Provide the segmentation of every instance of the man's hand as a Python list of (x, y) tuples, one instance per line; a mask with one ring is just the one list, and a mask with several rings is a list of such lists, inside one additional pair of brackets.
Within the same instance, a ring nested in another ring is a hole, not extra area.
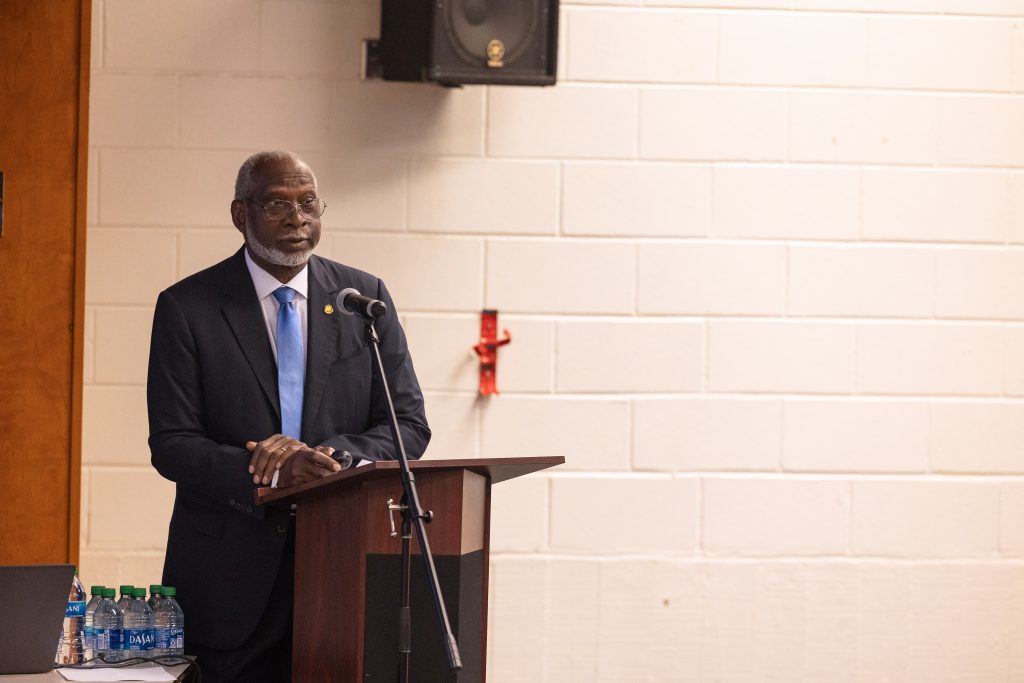
[(281, 469), (285, 462), (302, 450), (310, 450), (306, 444), (291, 437), (280, 434), (276, 434), (259, 442), (250, 441), (245, 445), (252, 454), (248, 470), (253, 476), (253, 483), (266, 485), (270, 483), (275, 470)]
[(334, 448), (319, 446), (314, 449), (308, 448), (298, 451), (282, 465), (278, 481), (278, 488), (284, 488), (300, 484), (330, 475), (340, 471), (343, 467), (329, 455), (334, 452)]

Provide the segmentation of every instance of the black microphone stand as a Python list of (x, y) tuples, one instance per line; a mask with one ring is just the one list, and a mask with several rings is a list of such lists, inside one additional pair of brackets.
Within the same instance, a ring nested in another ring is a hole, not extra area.
[(401, 436), (379, 348), (380, 341), (372, 317), (364, 315), (367, 323), (366, 334), (373, 351), (376, 371), (380, 380), (388, 413), (389, 425), (399, 461), (404, 494), (400, 508), (402, 513), (402, 602), (399, 618), (399, 662), (398, 677), (399, 683), (409, 683), (409, 658), (411, 650), (411, 616), (409, 583), (411, 526), (415, 525), (420, 548), (443, 636), (450, 670), (457, 671), (462, 668), (457, 642), (451, 628), (426, 533), (425, 523), (431, 521), (432, 513), (423, 511), (419, 502), (414, 476), (410, 469)]

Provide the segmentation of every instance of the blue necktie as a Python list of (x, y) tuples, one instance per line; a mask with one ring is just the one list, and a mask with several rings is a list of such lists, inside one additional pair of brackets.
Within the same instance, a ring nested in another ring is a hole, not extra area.
[(303, 340), (299, 320), (294, 301), (296, 291), (283, 285), (272, 293), (280, 304), (277, 319), (276, 336), (279, 398), (282, 422), (281, 433), (296, 439), (301, 439), (301, 422), (304, 387), (304, 361)]

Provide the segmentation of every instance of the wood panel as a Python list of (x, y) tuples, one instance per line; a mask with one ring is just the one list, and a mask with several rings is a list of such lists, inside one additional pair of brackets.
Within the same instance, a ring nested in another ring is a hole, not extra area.
[[(370, 567), (394, 569), (400, 577), (400, 540), (389, 537), (386, 500), (402, 496), (399, 472), (392, 468), (361, 472), (340, 485), (325, 484), (297, 495), (296, 570), (294, 598), (293, 679), (296, 683), (308, 681), (347, 681), (384, 680), (377, 675), (367, 678), (365, 649), (371, 617), (375, 633), (383, 624), (389, 627), (398, 610), (382, 607), (399, 589), (399, 581), (387, 581), (382, 593), (380, 576), (369, 577)], [(489, 481), (474, 471), (419, 466), (416, 480), (423, 504), (438, 513), (435, 521), (427, 529), (442, 583), (448, 578), (445, 598), (451, 619), (466, 629), (468, 665), (464, 676), (413, 676), (412, 680), (482, 680), (487, 593), (488, 555), (485, 547), (487, 512), (483, 507), (489, 502)], [(421, 649), (412, 671), (439, 670), (439, 651), (424, 656), (424, 643), (439, 640), (432, 602), (416, 610), (415, 630), (429, 636), (418, 640)], [(421, 558), (413, 557), (414, 573), (422, 572)], [(415, 593), (426, 597), (421, 578)], [(268, 509), (268, 514), (279, 514), (281, 507)], [(413, 540), (413, 553), (419, 555), (418, 544)], [(367, 593), (368, 586), (377, 586), (372, 594)]]
[[(446, 555), (461, 555), (482, 549), (484, 545), (485, 499), (487, 480), (482, 476), (466, 469), (435, 472), (431, 471), (427, 477), (417, 477), (417, 489), (422, 509), (433, 512), (435, 519), (442, 523), (424, 525), (432, 553)], [(400, 478), (396, 475), (389, 479), (377, 480), (365, 484), (367, 508), (364, 512), (366, 528), (367, 552), (379, 554), (401, 554), (401, 538), (390, 538), (390, 524), (385, 502), (390, 499), (397, 504), (401, 502), (404, 490)], [(420, 554), (419, 538), (414, 529), (411, 547), (413, 554)], [(397, 532), (401, 530), (402, 514), (396, 511), (393, 516)]]
[(362, 677), (362, 659), (364, 627), (366, 521), (362, 513), (365, 503), (363, 488), (357, 484), (346, 488), (314, 491), (299, 504), (296, 531), (293, 646), (293, 683), (315, 683), (321, 681), (360, 681)]
[(3, 333), (0, 349), (0, 510), (0, 564), (77, 561), (79, 530), (80, 451), (84, 302), (85, 208), (86, 191), (90, 0), (3, 0), (0, 15), (0, 169), (4, 174), (4, 228), (0, 243), (0, 317)]

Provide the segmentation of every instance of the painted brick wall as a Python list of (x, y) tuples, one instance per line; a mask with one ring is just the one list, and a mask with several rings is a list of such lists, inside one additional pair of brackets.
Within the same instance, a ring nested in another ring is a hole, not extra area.
[[(436, 433), (427, 457), (566, 456), (559, 471), (495, 488), (489, 669), (492, 681), (1017, 681), (1024, 673), (1024, 1), (1008, 0), (580, 0), (563, 3), (557, 88), (440, 88), (358, 81), (360, 39), (378, 35), (378, 1), (94, 0), (82, 572), (88, 582), (158, 581), (173, 489), (149, 467), (144, 387), (151, 308), (161, 288), (228, 255), (240, 243), (227, 214), (236, 167), (254, 149), (285, 146), (309, 158), (328, 204), (321, 253), (382, 275), (400, 306)], [(482, 401), (475, 396), (476, 313), (483, 306), (498, 308), (515, 341), (501, 352), (500, 397)]]

